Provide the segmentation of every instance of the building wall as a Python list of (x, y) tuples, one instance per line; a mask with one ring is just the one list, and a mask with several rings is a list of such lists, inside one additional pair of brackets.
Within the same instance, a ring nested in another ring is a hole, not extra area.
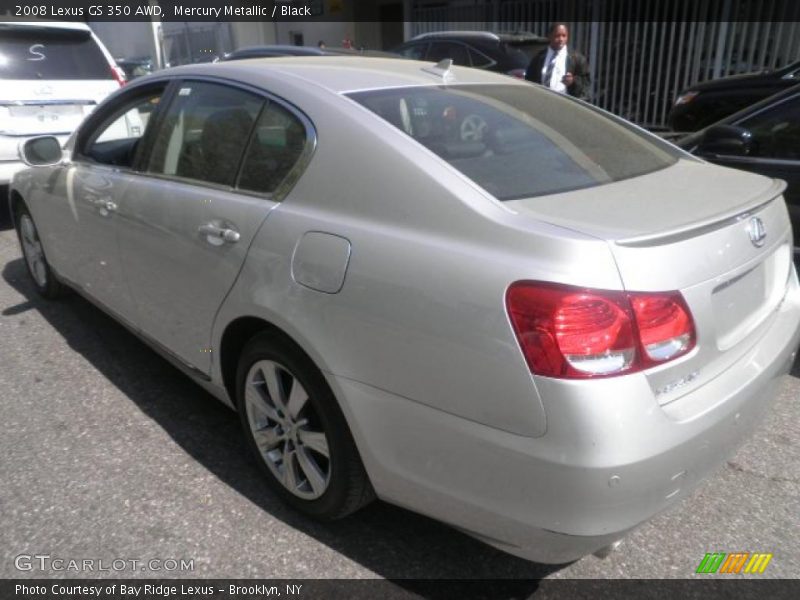
[(156, 57), (155, 42), (151, 22), (91, 22), (87, 23), (115, 58)]

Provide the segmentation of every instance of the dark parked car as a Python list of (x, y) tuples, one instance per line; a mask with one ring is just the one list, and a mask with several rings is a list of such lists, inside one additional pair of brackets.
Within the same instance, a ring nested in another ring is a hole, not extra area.
[(548, 45), (547, 38), (528, 33), (498, 34), (487, 32), (441, 32), (421, 34), (392, 50), (410, 59), (438, 62), (447, 58), (452, 59), (454, 64), (489, 70), (523, 78), (528, 65), (533, 56)]
[(241, 48), (231, 52), (218, 60), (225, 61), (258, 58), (293, 56), (364, 56), (390, 58), (400, 58), (400, 56), (394, 53), (366, 50), (361, 51), (342, 48), (322, 48), (311, 46), (271, 45)]
[(800, 81), (800, 61), (776, 70), (726, 77), (695, 84), (681, 93), (676, 100), (668, 117), (669, 126), (675, 131), (690, 132), (696, 131), (759, 101), (794, 85)]
[(152, 73), (154, 69), (153, 61), (151, 57), (135, 57), (133, 58), (117, 58), (116, 63), (124, 72), (128, 81), (138, 77)]
[(784, 194), (787, 204), (794, 233), (794, 250), (796, 259), (800, 253), (800, 84), (762, 101), (700, 131), (679, 139), (676, 143), (681, 147), (711, 162), (785, 180), (788, 186)]

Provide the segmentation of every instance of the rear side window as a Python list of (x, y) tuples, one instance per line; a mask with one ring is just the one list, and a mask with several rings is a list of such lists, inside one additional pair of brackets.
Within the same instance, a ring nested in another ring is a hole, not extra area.
[(422, 44), (413, 44), (394, 50), (398, 53), (410, 59), (417, 60), (421, 60), (424, 58), (426, 50), (428, 46), (427, 42)]
[(72, 80), (113, 79), (111, 67), (89, 31), (61, 30), (53, 28), (0, 25), (0, 79), (39, 80)]
[(460, 44), (447, 42), (433, 42), (428, 52), (426, 59), (432, 62), (438, 62), (444, 59), (451, 59), (455, 65), (467, 66), (471, 66), (471, 62), (466, 46)]
[(304, 149), (306, 141), (306, 131), (302, 122), (289, 111), (277, 103), (271, 102), (266, 106), (258, 120), (255, 131), (245, 156), (239, 181), (237, 187), (244, 190), (266, 193), (273, 193), (296, 164)]
[(473, 66), (477, 68), (487, 68), (491, 66), (495, 61), (488, 57), (484, 54), (472, 48), (468, 49), (471, 61)]
[(172, 101), (158, 130), (147, 169), (149, 172), (223, 185), (232, 186), (246, 145), (264, 102), (260, 96), (239, 89), (212, 83), (184, 81)]
[(594, 109), (533, 85), (462, 85), (454, 86), (402, 88), (351, 93), (351, 97), (435, 153), (500, 200), (510, 200), (591, 187), (636, 176), (667, 167), (677, 161), (681, 152), (665, 143), (654, 141), (628, 124), (608, 117)]

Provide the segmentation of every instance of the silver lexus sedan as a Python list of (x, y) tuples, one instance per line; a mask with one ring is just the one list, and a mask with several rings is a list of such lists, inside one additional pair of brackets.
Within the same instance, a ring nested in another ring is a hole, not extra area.
[[(62, 149), (54, 138), (34, 138), (20, 148), (29, 168), (14, 178), (9, 200), (34, 287), (49, 299), (71, 287), (109, 312), (240, 415), (245, 437), (276, 494), (301, 511), (323, 519), (339, 518), (378, 498), (430, 515), (512, 554), (551, 564), (606, 551), (634, 527), (676, 502), (723, 462), (763, 416), (800, 343), (800, 294), (782, 182), (707, 164), (615, 117), (533, 84), (478, 70), (411, 61), (328, 57), (259, 59), (182, 67), (137, 79), (98, 107)], [(118, 126), (128, 115), (142, 120), (137, 136)]]

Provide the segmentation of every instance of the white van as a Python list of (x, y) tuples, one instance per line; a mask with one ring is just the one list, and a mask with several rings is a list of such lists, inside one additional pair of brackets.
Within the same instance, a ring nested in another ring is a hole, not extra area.
[(29, 137), (48, 134), (58, 136), (63, 145), (69, 135), (95, 106), (107, 96), (125, 83), (124, 74), (117, 66), (108, 51), (85, 23), (43, 22), (0, 22), (0, 186), (8, 184), (15, 172), (23, 167), (18, 155), (18, 144)]

